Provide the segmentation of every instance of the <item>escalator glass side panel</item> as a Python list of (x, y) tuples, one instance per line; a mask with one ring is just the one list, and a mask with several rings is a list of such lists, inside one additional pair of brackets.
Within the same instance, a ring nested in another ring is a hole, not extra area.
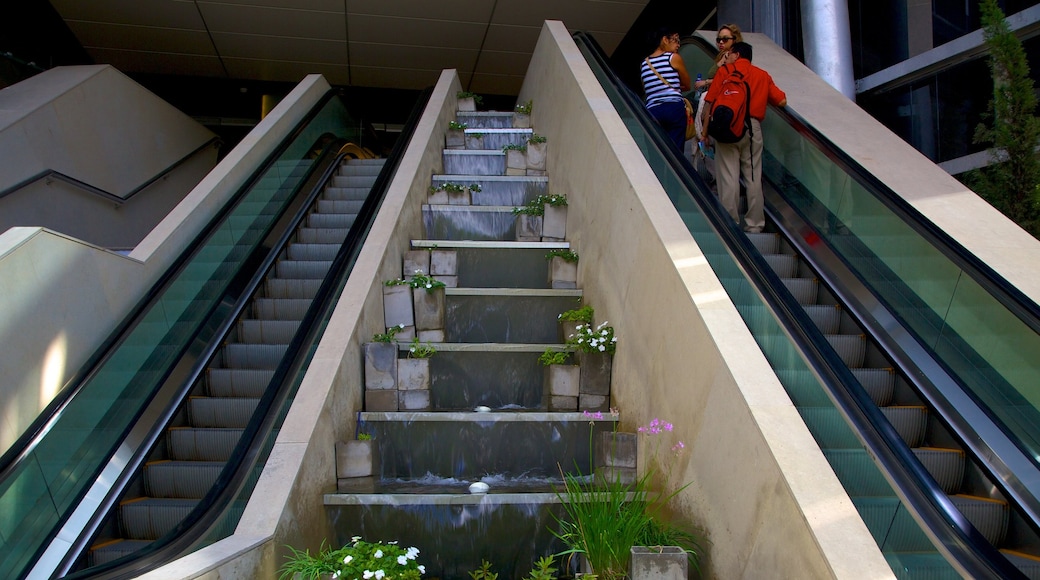
[(1035, 387), (1040, 356), (1040, 334), (1033, 325), (997, 296), (893, 210), (865, 185), (850, 175), (805, 136), (774, 114), (763, 122), (765, 145), (764, 175), (787, 200), (875, 294), (928, 349), (932, 350), (951, 374), (980, 403), (1029, 457), (1040, 459), (1040, 393)]
[(227, 288), (293, 198), (314, 159), (313, 148), (327, 134), (350, 134), (357, 126), (338, 99), (331, 99), (310, 123), (295, 135), (293, 140), (238, 201), (156, 299), (146, 309), (139, 323), (126, 335), (53, 418), (31, 448), (0, 483), (0, 578), (21, 578), (37, 551), (44, 545), (79, 502), (121, 442), (127, 430), (151, 400), (155, 392), (215, 310)]
[[(711, 194), (707, 191), (691, 191), (661, 151), (648, 137), (645, 130), (624, 99), (584, 45), (579, 43), (579, 47), (600, 83), (681, 217), (782, 383), (805, 418), (809, 430), (827, 455), (829, 450), (847, 450), (867, 455), (867, 451), (827, 394), (796, 345), (778, 323), (769, 306), (764, 303), (749, 278), (692, 197)], [(874, 462), (861, 462), (857, 470), (836, 470), (836, 475), (847, 490), (865, 479), (884, 483), (884, 491), (868, 501), (854, 503), (882, 552), (899, 576), (909, 537), (915, 553), (928, 562), (936, 578), (960, 578), (951, 564), (938, 552), (916, 520), (912, 518)]]

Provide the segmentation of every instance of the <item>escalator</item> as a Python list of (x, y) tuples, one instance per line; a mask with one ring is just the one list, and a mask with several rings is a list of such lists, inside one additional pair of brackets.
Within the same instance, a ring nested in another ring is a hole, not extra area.
[(360, 250), (397, 162), (426, 98), (422, 98), (389, 160), (358, 160), (359, 124), (331, 90), (276, 151), (268, 158), (130, 316), (102, 356), (67, 389), (59, 401), (0, 462), (0, 574), (6, 578), (92, 577), (97, 578), (131, 577), (229, 535), (235, 527), (338, 295)]
[[(1040, 339), (1040, 309), (920, 216), (800, 119), (784, 110), (771, 111), (764, 124), (767, 233), (746, 235), (735, 226), (688, 162), (671, 153), (637, 98), (611, 73), (593, 40), (579, 33), (575, 40), (741, 314), (849, 494), (898, 578), (1040, 578), (1040, 468), (1036, 462), (1038, 412), (1030, 397)], [(703, 60), (711, 62), (705, 46)]]

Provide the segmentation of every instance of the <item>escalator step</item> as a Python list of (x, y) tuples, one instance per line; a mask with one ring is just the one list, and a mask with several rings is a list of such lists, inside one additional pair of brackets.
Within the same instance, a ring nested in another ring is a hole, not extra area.
[(133, 553), (146, 547), (153, 542), (146, 540), (134, 540), (118, 539), (116, 540), (110, 540), (92, 546), (88, 553), (88, 567), (92, 567), (110, 562), (122, 557)]
[(1040, 558), (1036, 555), (1014, 550), (1005, 550), (1000, 550), (1005, 557), (1031, 580), (1040, 580)]
[(920, 446), (924, 438), (927, 426), (928, 410), (923, 406), (888, 406), (879, 408), (907, 445), (912, 448)]
[(321, 284), (322, 280), (306, 279), (292, 279), (272, 278), (266, 281), (266, 296), (269, 298), (282, 298), (313, 299), (317, 292)]
[(861, 449), (825, 449), (824, 454), (848, 494), (852, 497), (891, 496), (893, 492), (891, 486), (866, 450)]
[(826, 338), (847, 367), (854, 368), (862, 367), (866, 353), (866, 339), (864, 335), (827, 334)]
[(383, 164), (347, 164), (340, 167), (338, 173), (343, 176), (367, 176), (371, 177), (373, 182), (382, 169)]
[(356, 218), (354, 214), (333, 214), (311, 213), (306, 219), (307, 226), (311, 228), (348, 228), (352, 226)]
[(253, 414), (260, 399), (236, 397), (191, 397), (188, 402), (188, 413), (191, 425), (195, 427), (244, 428)]
[(837, 305), (808, 305), (804, 307), (806, 312), (820, 331), (825, 334), (837, 334), (841, 318), (841, 307)]
[(239, 339), (240, 343), (257, 344), (289, 344), (299, 328), (300, 322), (295, 320), (261, 320), (249, 319), (239, 322)]
[(227, 461), (241, 436), (243, 429), (214, 428), (174, 427), (167, 431), (167, 441), (170, 457), (177, 460), (198, 461)]
[(782, 280), (785, 286), (793, 295), (799, 304), (804, 305), (816, 304), (817, 300), (819, 283), (817, 279), (813, 278), (787, 278)]
[(306, 312), (313, 300), (308, 299), (282, 299), (258, 298), (253, 301), (253, 310), (255, 318), (268, 320), (294, 320), (298, 321), (303, 319)]
[(893, 368), (856, 368), (850, 370), (859, 381), (861, 385), (876, 405), (881, 406), (888, 405), (892, 399), (895, 385), (895, 373)]
[(932, 542), (896, 497), (853, 497), (852, 500), (868, 529), (879, 545), (885, 547), (886, 552), (929, 552), (935, 550)]
[(799, 261), (797, 256), (789, 254), (768, 254), (763, 256), (770, 267), (780, 278), (794, 278), (798, 270)]
[(191, 498), (200, 499), (206, 495), (220, 474), (225, 462), (207, 461), (177, 461), (163, 460), (145, 464), (145, 486), (148, 494), (153, 497), (162, 498)]
[(962, 450), (949, 448), (919, 447), (911, 449), (945, 493), (950, 494), (960, 489), (962, 485), (965, 471), (965, 455)]
[(764, 232), (762, 233), (747, 233), (746, 235), (759, 252), (764, 255), (780, 253), (780, 236), (775, 233), (770, 233)]
[(217, 397), (250, 397), (259, 398), (267, 388), (274, 374), (274, 370), (240, 369), (230, 369), (210, 368), (207, 373), (207, 380), (208, 394)]
[(349, 227), (328, 227), (324, 228), (312, 227), (303, 227), (298, 230), (296, 238), (298, 242), (305, 243), (331, 243), (340, 244), (344, 241), (349, 230)]
[(371, 187), (327, 187), (323, 193), (324, 198), (330, 200), (342, 201), (353, 200), (365, 200), (371, 191)]
[(332, 186), (341, 188), (358, 187), (366, 187), (371, 188), (374, 182), (372, 176), (364, 175), (338, 175), (333, 177), (332, 182)]
[(317, 205), (317, 212), (324, 214), (349, 214), (355, 216), (360, 210), (364, 200), (333, 200), (318, 200)]
[(340, 248), (340, 244), (321, 244), (293, 243), (288, 246), (286, 253), (289, 260), (322, 261), (332, 262)]
[(275, 267), (276, 276), (280, 278), (295, 279), (323, 279), (330, 269), (332, 261), (310, 261), (288, 260), (279, 260)]
[(228, 343), (222, 348), (223, 364), (224, 368), (240, 368), (274, 370), (282, 360), (288, 345)]
[(815, 406), (813, 407), (799, 407), (798, 410), (813, 436), (822, 448), (829, 449), (855, 449), (862, 448), (862, 444), (839, 412), (834, 407)]
[(119, 509), (121, 527), (126, 538), (137, 540), (155, 540), (169, 532), (193, 510), (198, 501), (194, 499), (168, 498), (137, 498), (120, 504)]
[(1003, 541), (1006, 535), (1009, 522), (1009, 507), (1005, 501), (982, 497), (957, 494), (950, 497), (954, 504), (984, 537), (994, 545), (999, 546)]

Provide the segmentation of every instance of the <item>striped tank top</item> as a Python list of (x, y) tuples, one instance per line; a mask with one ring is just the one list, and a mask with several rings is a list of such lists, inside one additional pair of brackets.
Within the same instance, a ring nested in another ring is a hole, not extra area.
[(663, 82), (648, 65), (646, 59), (642, 62), (641, 71), (641, 77), (646, 97), (646, 104), (648, 108), (658, 104), (670, 101), (681, 101), (681, 93), (679, 89), (680, 81), (678, 73), (669, 63), (672, 53), (666, 52), (655, 57), (650, 57), (649, 61), (657, 71), (671, 86)]

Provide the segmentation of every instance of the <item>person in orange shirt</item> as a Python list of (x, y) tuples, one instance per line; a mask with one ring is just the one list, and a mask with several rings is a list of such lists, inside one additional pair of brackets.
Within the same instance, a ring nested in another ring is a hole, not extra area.
[[(735, 143), (716, 143), (716, 177), (720, 200), (731, 217), (739, 224), (741, 220), (739, 213), (740, 177), (743, 176), (747, 188), (748, 210), (744, 216), (744, 230), (753, 233), (761, 232), (765, 224), (762, 187), (762, 158), (763, 142), (760, 123), (765, 117), (767, 105), (786, 106), (787, 102), (785, 93), (777, 87), (768, 73), (752, 64), (752, 46), (743, 42), (736, 42), (727, 54), (705, 98), (707, 104), (713, 103), (725, 84), (722, 80), (736, 71), (740, 73), (748, 84), (750, 99), (748, 111), (751, 118), (751, 130)], [(699, 138), (703, 141), (708, 140), (706, 123)]]

